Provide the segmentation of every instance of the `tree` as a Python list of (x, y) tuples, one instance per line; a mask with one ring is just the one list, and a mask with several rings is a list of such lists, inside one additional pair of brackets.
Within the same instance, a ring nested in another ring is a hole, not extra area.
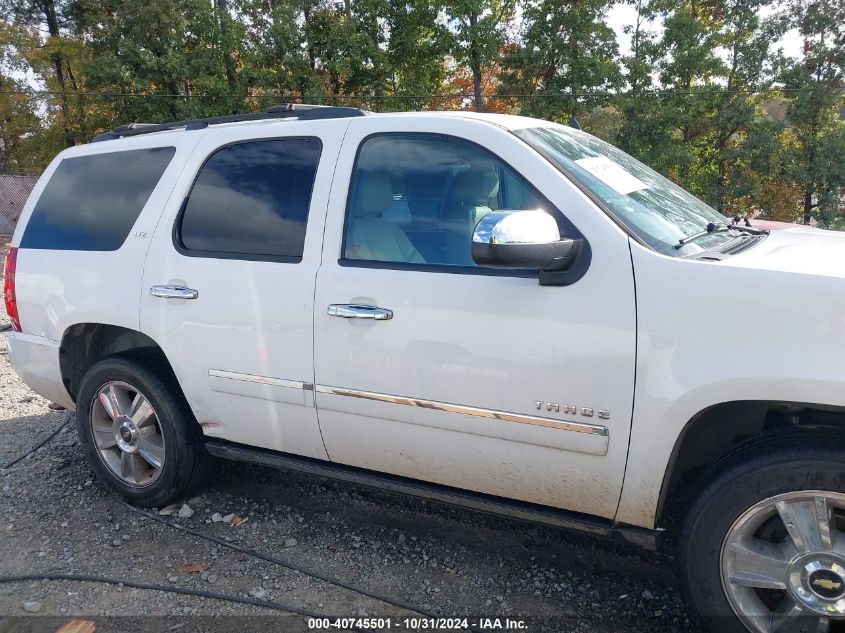
[(235, 57), (233, 51), (234, 45), (231, 26), (232, 19), (229, 10), (229, 4), (228, 0), (215, 0), (218, 17), (218, 21), (220, 32), (220, 45), (225, 71), (227, 83), (232, 96), (238, 92), (238, 80), (235, 67)]
[(614, 32), (606, 23), (606, 14), (609, 7), (609, 0), (529, 0), (523, 7), (524, 26), (521, 46), (504, 61), (503, 83), (508, 92), (529, 95), (522, 108), (523, 114), (564, 121), (584, 110), (591, 109), (610, 100), (606, 98), (587, 100), (577, 97), (579, 93), (617, 89), (621, 84), (621, 74), (618, 61), (618, 49)]
[(711, 120), (715, 112), (714, 94), (724, 88), (715, 80), (722, 75), (723, 65), (718, 55), (720, 3), (700, 4), (694, 0), (678, 3), (667, 2), (660, 10), (664, 18), (664, 32), (656, 45), (659, 56), (657, 68), (660, 85), (659, 111), (671, 133), (670, 142), (654, 157), (658, 160), (653, 166), (695, 192), (702, 192), (698, 182), (699, 172), (696, 168), (697, 158), (710, 149), (708, 133), (712, 128)]
[(226, 75), (219, 18), (204, 0), (116, 0), (108, 4), (95, 0), (77, 0), (74, 8), (90, 54), (81, 64), (87, 87), (92, 91), (145, 96), (145, 98), (127, 97), (113, 101), (111, 107), (115, 122), (142, 121), (160, 121), (200, 115), (220, 114), (239, 108), (233, 101)]
[[(59, 120), (65, 146), (70, 147), (76, 143), (79, 135), (74, 130), (74, 119), (84, 127), (84, 114), (74, 113), (71, 93), (80, 90), (71, 60), (80, 58), (80, 42), (74, 40), (76, 35), (70, 7), (67, 0), (0, 0), (0, 11), (20, 29), (23, 38), (13, 35), (9, 41), (15, 41), (30, 65), (44, 80), (48, 88), (55, 92), (61, 113)], [(35, 35), (43, 26), (47, 36), (45, 41)]]
[(719, 86), (701, 99), (691, 98), (703, 107), (699, 112), (704, 123), (688, 183), (717, 210), (734, 215), (744, 215), (755, 210), (746, 205), (757, 196), (751, 191), (757, 180), (749, 176), (751, 165), (750, 158), (759, 156), (758, 147), (768, 151), (778, 139), (780, 125), (770, 125), (769, 117), (761, 110), (760, 104), (769, 97), (773, 74), (769, 63), (772, 44), (781, 36), (781, 21), (776, 18), (761, 19), (761, 11), (771, 0), (729, 0), (713, 6), (711, 25), (715, 33), (714, 41), (721, 53), (718, 68), (713, 76)]
[(27, 150), (34, 132), (40, 128), (37, 112), (37, 103), (31, 94), (26, 94), (26, 87), (23, 81), (12, 76), (12, 73), (19, 73), (26, 68), (26, 62), (20, 56), (13, 42), (20, 41), (22, 33), (15, 33), (14, 26), (5, 21), (0, 21), (0, 42), (9, 42), (4, 46), (0, 45), (0, 171), (23, 169), (30, 166), (27, 154)]
[[(759, 107), (769, 94), (773, 73), (769, 63), (771, 47), (781, 33), (779, 19), (761, 19), (762, 10), (772, 0), (717, 0), (704, 4), (689, 2), (680, 4), (634, 0), (638, 15), (632, 27), (632, 53), (624, 59), (629, 90), (622, 100), (623, 123), (619, 135), (620, 145), (678, 182), (721, 211), (741, 215), (757, 212), (764, 197), (754, 188), (769, 186), (771, 181), (753, 172), (753, 168), (764, 165), (763, 155), (777, 146), (780, 139), (780, 126)], [(664, 32), (656, 39), (648, 26), (656, 15), (664, 16)], [(659, 85), (654, 86), (650, 68), (657, 68)], [(781, 162), (770, 160), (765, 166), (772, 169)]]
[(803, 58), (783, 60), (783, 70), (780, 77), (788, 104), (786, 114), (791, 130), (791, 161), (785, 177), (801, 186), (802, 221), (806, 224), (815, 219), (825, 226), (830, 225), (843, 211), (842, 197), (845, 192), (845, 134), (839, 114), (845, 91), (845, 5), (835, 0), (794, 0), (789, 6), (790, 25), (797, 28), (804, 42)]
[(383, 107), (389, 104), (392, 109), (420, 109), (429, 102), (424, 98), (408, 98), (437, 93), (446, 79), (447, 72), (445, 59), (449, 48), (450, 38), (447, 29), (438, 18), (440, 13), (440, 6), (437, 0), (387, 0), (385, 22), (389, 36), (386, 48), (386, 62), (388, 69), (388, 90), (395, 98), (378, 105)]
[(482, 68), (491, 66), (496, 62), (499, 46), (503, 43), (506, 27), (513, 15), (516, 0), (445, 0), (445, 11), (454, 28), (451, 50), (452, 55), (457, 63), (468, 68), (472, 78), (473, 100), (476, 111), (484, 110), (484, 97), (482, 87)]
[(661, 59), (661, 52), (653, 26), (658, 10), (653, 0), (630, 0), (636, 11), (634, 23), (625, 25), (623, 29), (631, 38), (631, 49), (629, 54), (620, 58), (627, 90), (617, 101), (621, 124), (614, 140), (625, 151), (650, 164), (658, 164), (660, 151), (671, 143), (671, 122), (667, 116), (658, 96), (654, 95), (653, 69)]
[(238, 8), (244, 23), (242, 44), (242, 82), (253, 96), (263, 104), (267, 101), (261, 97), (266, 92), (286, 94), (304, 99), (324, 96), (316, 75), (316, 63), (313, 49), (307, 41), (305, 33), (309, 30), (313, 8), (312, 0), (241, 0)]
[[(431, 107), (435, 109), (450, 109), (455, 110), (476, 109), (476, 99), (467, 99), (468, 94), (475, 94), (475, 76), (467, 67), (456, 67), (437, 93), (437, 99), (432, 100)], [(483, 105), (483, 110), (487, 112), (510, 113), (518, 106), (518, 100), (513, 97), (505, 97), (498, 95), (500, 87), (499, 79), (502, 73), (501, 60), (509, 56), (515, 50), (515, 45), (510, 44), (502, 47), (499, 52), (499, 59), (491, 65), (480, 68), (481, 83), (480, 87)]]

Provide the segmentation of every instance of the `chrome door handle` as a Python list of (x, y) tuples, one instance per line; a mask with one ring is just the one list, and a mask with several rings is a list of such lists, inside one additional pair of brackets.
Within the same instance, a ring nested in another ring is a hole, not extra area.
[(328, 315), (342, 318), (361, 319), (388, 320), (393, 319), (393, 314), (392, 310), (387, 309), (374, 306), (350, 304), (330, 304), (327, 310)]
[(150, 288), (150, 293), (152, 296), (169, 299), (196, 299), (199, 291), (185, 287), (166, 285), (156, 285)]

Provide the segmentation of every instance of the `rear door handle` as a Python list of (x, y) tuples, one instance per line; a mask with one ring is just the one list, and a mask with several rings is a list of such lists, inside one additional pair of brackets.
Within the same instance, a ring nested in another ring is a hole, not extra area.
[(167, 285), (155, 285), (150, 288), (150, 293), (152, 296), (169, 299), (196, 299), (198, 296), (198, 291), (187, 287)]
[(389, 320), (393, 318), (393, 314), (392, 310), (373, 306), (350, 304), (330, 304), (327, 310), (328, 315), (336, 317), (354, 319), (362, 319)]

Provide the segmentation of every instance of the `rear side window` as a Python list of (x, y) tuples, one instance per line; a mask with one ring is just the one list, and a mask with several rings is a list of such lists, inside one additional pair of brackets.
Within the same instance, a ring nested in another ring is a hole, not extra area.
[(287, 138), (236, 143), (219, 149), (205, 162), (187, 199), (177, 234), (177, 245), (185, 255), (290, 262), (301, 262), (311, 195), (321, 152), (321, 142), (315, 138)]
[(173, 146), (90, 155), (63, 159), (53, 174), (37, 202), (21, 239), (21, 248), (65, 250), (114, 251), (121, 247), (175, 152)]

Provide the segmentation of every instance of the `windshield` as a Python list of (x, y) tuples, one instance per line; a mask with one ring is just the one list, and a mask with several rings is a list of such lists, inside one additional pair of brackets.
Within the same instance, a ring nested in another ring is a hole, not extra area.
[(674, 256), (686, 256), (716, 247), (737, 237), (736, 231), (714, 232), (682, 245), (678, 244), (680, 239), (706, 230), (707, 223), (728, 224), (728, 219), (674, 183), (615, 147), (590, 135), (568, 128), (527, 128), (514, 131), (517, 135), (576, 180), (608, 207), (617, 219), (644, 242), (661, 253)]

